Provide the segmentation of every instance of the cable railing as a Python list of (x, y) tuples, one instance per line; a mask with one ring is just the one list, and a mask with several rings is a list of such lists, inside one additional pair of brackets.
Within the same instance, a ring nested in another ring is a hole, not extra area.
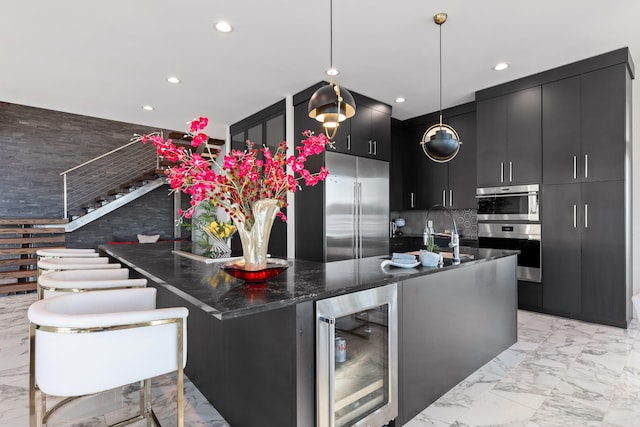
[(158, 167), (158, 158), (156, 150), (153, 144), (141, 144), (137, 139), (122, 146), (94, 158), (61, 173), (63, 177), (64, 193), (64, 217), (68, 218), (69, 213), (82, 209), (87, 205), (106, 195), (110, 192), (126, 186), (143, 175), (155, 171)]

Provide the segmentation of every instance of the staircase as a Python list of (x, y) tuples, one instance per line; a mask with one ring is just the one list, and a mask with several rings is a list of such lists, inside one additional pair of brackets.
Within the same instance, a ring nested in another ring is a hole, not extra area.
[[(155, 147), (152, 143), (143, 144), (136, 139), (131, 142), (61, 173), (64, 180), (64, 217), (69, 219), (69, 223), (64, 226), (66, 232), (71, 232), (103, 216), (167, 183), (164, 173), (165, 169), (173, 165), (158, 156)], [(218, 152), (225, 141), (210, 138), (207, 144), (202, 144), (197, 150), (204, 158), (207, 154), (207, 147), (213, 152)], [(169, 136), (176, 146), (192, 149), (189, 139), (173, 131)]]

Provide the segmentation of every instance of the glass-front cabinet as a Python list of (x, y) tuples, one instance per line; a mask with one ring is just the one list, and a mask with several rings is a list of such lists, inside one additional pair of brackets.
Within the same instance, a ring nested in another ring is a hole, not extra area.
[(397, 329), (397, 283), (322, 300), (316, 302), (317, 382), (317, 426), (324, 427), (375, 425), (383, 426), (397, 417), (397, 348), (398, 344)]

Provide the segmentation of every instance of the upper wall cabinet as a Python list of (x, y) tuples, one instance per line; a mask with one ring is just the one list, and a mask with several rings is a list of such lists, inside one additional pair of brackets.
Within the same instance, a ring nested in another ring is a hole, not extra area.
[[(255, 144), (253, 147), (258, 149), (264, 145), (268, 146), (273, 154), (281, 141), (285, 141), (285, 102), (283, 100), (241, 121), (234, 124), (230, 127), (231, 139), (231, 148), (237, 150), (243, 150), (247, 148), (246, 140), (248, 140)], [(268, 251), (271, 255), (287, 257), (287, 229), (286, 224), (278, 218), (274, 222), (271, 232)], [(232, 248), (237, 251), (241, 246), (237, 233), (232, 240)], [(258, 155), (262, 158), (262, 152)]]
[[(333, 140), (336, 152), (389, 161), (391, 156), (391, 107), (359, 94), (352, 92), (356, 105), (356, 114), (351, 118), (341, 123)], [(294, 96), (295, 124), (296, 129), (301, 128), (301, 123), (305, 123), (303, 127), (313, 130), (317, 134), (325, 131), (319, 122), (308, 117), (307, 111), (308, 107), (308, 101), (315, 90), (327, 83), (319, 83), (299, 93)]]
[(357, 105), (356, 115), (351, 120), (350, 145), (351, 153), (360, 156), (375, 158), (381, 160), (390, 160), (391, 136), (391, 116), (387, 113), (374, 108)]
[(542, 98), (540, 85), (505, 95), (478, 101), (477, 106), (477, 187), (541, 183), (542, 111)]
[(411, 127), (408, 132), (414, 142), (408, 155), (411, 162), (414, 166), (413, 177), (408, 183), (411, 188), (411, 193), (409, 199), (410, 204), (409, 208), (426, 209), (436, 205), (459, 209), (466, 208), (477, 208), (477, 203), (475, 198), (476, 180), (476, 114), (474, 110), (466, 113), (449, 117), (445, 115), (443, 121), (454, 128), (458, 133), (462, 142), (458, 154), (451, 161), (444, 163), (438, 163), (431, 160), (424, 154), (420, 142), (425, 131), (435, 122)]
[(407, 161), (405, 154), (405, 146), (408, 142), (405, 136), (405, 130), (400, 121), (396, 119), (392, 119), (391, 134), (392, 142), (391, 142), (390, 165), (390, 180), (389, 184), (390, 188), (390, 211), (400, 211), (409, 207), (404, 201), (410, 199), (406, 192), (408, 191), (407, 184), (413, 177), (408, 173), (413, 168), (406, 167)]
[(543, 182), (547, 184), (556, 184), (613, 180), (623, 180), (626, 147), (625, 128), (626, 64), (620, 64), (543, 85)]

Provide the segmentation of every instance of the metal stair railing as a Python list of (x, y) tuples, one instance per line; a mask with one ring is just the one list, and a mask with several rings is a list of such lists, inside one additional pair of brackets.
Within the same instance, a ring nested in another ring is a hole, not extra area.
[(111, 191), (127, 184), (146, 173), (157, 170), (159, 161), (155, 146), (151, 143), (143, 144), (137, 139), (124, 145), (85, 162), (61, 173), (63, 177), (64, 193), (64, 218), (68, 218), (68, 213), (73, 210), (80, 209), (85, 205), (101, 197), (105, 196)]

